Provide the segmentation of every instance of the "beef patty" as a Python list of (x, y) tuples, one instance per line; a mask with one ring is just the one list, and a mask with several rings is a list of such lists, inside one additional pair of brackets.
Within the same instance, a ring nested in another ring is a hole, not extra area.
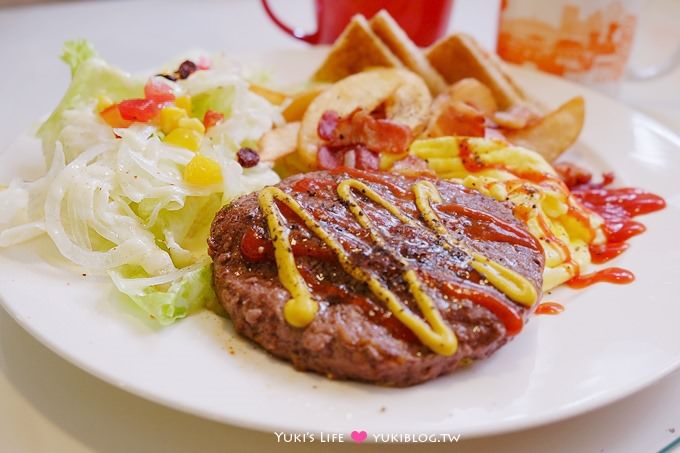
[[(294, 327), (285, 319), (283, 309), (291, 294), (280, 281), (267, 220), (260, 207), (257, 192), (243, 196), (223, 208), (214, 219), (209, 240), (209, 253), (214, 262), (214, 284), (219, 300), (230, 316), (237, 331), (259, 344), (273, 355), (289, 360), (298, 370), (311, 370), (337, 379), (352, 379), (394, 386), (412, 385), (449, 373), (459, 366), (489, 356), (520, 331), (531, 310), (528, 305), (514, 302), (471, 267), (471, 251), (513, 270), (527, 280), (540, 299), (544, 258), (540, 246), (513, 215), (511, 206), (480, 194), (454, 182), (431, 180), (443, 199), (433, 206), (442, 224), (451, 234), (458, 246), (451, 247), (427, 225), (416, 205), (411, 189), (418, 180), (390, 174), (345, 170), (309, 173), (288, 178), (276, 186), (296, 201), (343, 249), (354, 266), (367, 270), (419, 317), (423, 314), (403, 277), (406, 268), (415, 270), (425, 291), (457, 338), (457, 348), (453, 354), (443, 356), (428, 347), (390, 311), (368, 286), (350, 275), (340, 264), (335, 252), (305, 225), (302, 219), (283, 203), (277, 202), (281, 220), (290, 233), (290, 245), (299, 271), (319, 308), (311, 323), (303, 327)], [(397, 207), (412, 220), (406, 224), (358, 189), (351, 204), (338, 195), (337, 184), (348, 179), (360, 180), (386, 201)], [(374, 228), (380, 243), (358, 221), (350, 209), (352, 204), (359, 206)]]

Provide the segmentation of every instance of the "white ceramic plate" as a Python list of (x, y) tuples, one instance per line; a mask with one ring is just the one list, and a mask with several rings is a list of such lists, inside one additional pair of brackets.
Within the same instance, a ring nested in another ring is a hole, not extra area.
[[(521, 84), (551, 107), (579, 93), (586, 97), (588, 119), (580, 144), (566, 157), (580, 161), (594, 170), (614, 170), (620, 183), (642, 187), (664, 196), (670, 204), (665, 211), (641, 218), (650, 231), (632, 240), (631, 249), (612, 264), (634, 270), (638, 280), (630, 286), (601, 285), (579, 292), (561, 289), (546, 297), (564, 303), (566, 310), (561, 316), (533, 318), (520, 336), (489, 359), (470, 368), (423, 385), (406, 389), (392, 389), (346, 382), (334, 382), (315, 375), (296, 372), (286, 363), (273, 359), (235, 335), (229, 322), (206, 311), (162, 330), (117, 297), (107, 279), (82, 275), (83, 271), (66, 266), (46, 238), (0, 252), (0, 302), (17, 321), (42, 342), (68, 360), (111, 383), (143, 397), (205, 417), (255, 429), (309, 432), (348, 432), (358, 429), (375, 432), (424, 433), (458, 432), (467, 437), (499, 433), (543, 424), (587, 411), (627, 395), (655, 381), (680, 365), (680, 309), (675, 292), (680, 251), (676, 236), (680, 228), (680, 139), (665, 128), (609, 99), (554, 78), (520, 70), (512, 70)], [(287, 80), (303, 79), (319, 61), (319, 51), (289, 51), (248, 54), (247, 60), (265, 62)], [(40, 170), (40, 153), (35, 143), (20, 138), (0, 156), (0, 182), (14, 175), (35, 176)], [(35, 111), (30, 102), (14, 98), (16, 109)]]

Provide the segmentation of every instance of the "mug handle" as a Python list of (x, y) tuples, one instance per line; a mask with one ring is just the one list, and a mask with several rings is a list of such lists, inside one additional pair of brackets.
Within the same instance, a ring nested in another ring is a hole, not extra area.
[(664, 76), (671, 72), (680, 65), (680, 46), (678, 46), (672, 56), (664, 63), (641, 68), (628, 67), (626, 74), (626, 79), (636, 81), (644, 81)]
[(270, 7), (267, 0), (260, 0), (267, 14), (272, 21), (282, 30), (293, 37), (311, 44), (317, 44), (319, 41), (319, 36), (318, 29), (315, 33), (308, 34), (299, 28), (292, 28), (284, 23), (275, 15), (273, 11)]

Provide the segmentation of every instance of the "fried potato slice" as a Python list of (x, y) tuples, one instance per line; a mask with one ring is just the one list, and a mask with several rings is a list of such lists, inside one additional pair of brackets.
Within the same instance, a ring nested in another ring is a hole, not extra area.
[(474, 107), (486, 116), (490, 116), (498, 110), (498, 105), (491, 90), (487, 86), (476, 79), (472, 78), (464, 78), (450, 86), (447, 92), (452, 101), (460, 101), (465, 103)]
[(258, 144), (260, 159), (264, 161), (272, 162), (294, 152), (297, 147), (297, 138), (300, 127), (300, 122), (292, 122), (284, 125), (284, 126), (272, 129), (265, 133), (260, 139)]
[(552, 112), (546, 115), (536, 123), (523, 129), (505, 132), (506, 137), (511, 143), (537, 151), (549, 162), (553, 161), (576, 141), (582, 129), (585, 116), (585, 106), (584, 99), (579, 96), (568, 101)]
[(498, 108), (493, 94), (489, 88), (474, 78), (465, 78), (451, 85), (446, 92), (439, 95), (432, 104), (428, 126), (424, 134), (425, 137), (458, 136), (471, 136), (484, 137), (486, 118), (496, 112)]
[(305, 112), (298, 137), (298, 152), (301, 160), (307, 168), (315, 168), (318, 148), (322, 141), (317, 132), (317, 128), (324, 111), (333, 110), (343, 117), (348, 115), (357, 109), (363, 109), (369, 113), (384, 106), (385, 118), (410, 128), (415, 137), (425, 128), (432, 99), (428, 87), (421, 78), (406, 69), (380, 68), (350, 76), (338, 82), (315, 98)]
[(286, 94), (270, 89), (261, 85), (251, 83), (249, 86), (249, 90), (255, 94), (266, 99), (269, 103), (276, 105), (280, 105), (284, 103), (287, 98)]
[(329, 84), (320, 84), (296, 94), (291, 97), (291, 101), (288, 105), (282, 112), (284, 119), (288, 122), (300, 121), (311, 102), (322, 92), (330, 86)]

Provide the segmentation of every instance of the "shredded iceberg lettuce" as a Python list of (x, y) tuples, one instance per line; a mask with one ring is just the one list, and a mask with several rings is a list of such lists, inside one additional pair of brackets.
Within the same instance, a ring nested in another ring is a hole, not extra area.
[(198, 152), (218, 163), (222, 173), (222, 183), (207, 185), (189, 185), (184, 178), (184, 169), (196, 154), (191, 150), (164, 141), (165, 134), (158, 121), (136, 122), (125, 128), (111, 127), (102, 117), (98, 104), (104, 100), (115, 103), (127, 99), (144, 97), (147, 78), (129, 74), (111, 66), (99, 57), (87, 41), (66, 42), (62, 58), (72, 70), (72, 81), (60, 103), (38, 131), (48, 169), (44, 177), (32, 182), (14, 180), (0, 194), (0, 247), (6, 247), (47, 233), (63, 256), (91, 272), (109, 273), (118, 290), (130, 297), (140, 308), (164, 325), (186, 316), (214, 298), (206, 241), (213, 216), (221, 206), (238, 196), (278, 182), (278, 177), (269, 165), (261, 163), (249, 169), (242, 168), (235, 158), (239, 147), (257, 140), (281, 119), (279, 109), (252, 93), (241, 67), (220, 55), (204, 57), (212, 62), (210, 68), (201, 70), (182, 80), (168, 81), (177, 97), (185, 97), (191, 100), (189, 115), (200, 120), (207, 110), (223, 113), (224, 120), (204, 133)]
[(214, 301), (215, 295), (212, 286), (212, 268), (211, 264), (198, 263), (179, 272), (162, 275), (158, 277), (144, 277), (144, 272), (118, 270), (109, 272), (114, 284), (119, 291), (127, 296), (162, 325), (168, 325), (192, 313)]
[(82, 63), (96, 56), (96, 51), (90, 42), (81, 39), (81, 40), (66, 41), (64, 45), (61, 59), (64, 62), (70, 67), (72, 76), (74, 76), (77, 70)]
[[(86, 148), (95, 144), (101, 139), (108, 138), (113, 139), (115, 135), (109, 130), (105, 130), (97, 120), (92, 109), (82, 109), (88, 105), (92, 106), (99, 96), (106, 96), (115, 101), (142, 96), (145, 80), (141, 77), (135, 77), (109, 65), (97, 55), (92, 46), (81, 41), (70, 41), (65, 43), (62, 59), (69, 64), (72, 72), (72, 79), (70, 85), (58, 106), (39, 129), (37, 135), (43, 142), (43, 149), (47, 163), (51, 163), (56, 143), (61, 142), (68, 163)], [(82, 131), (90, 139), (78, 140), (77, 138)], [(72, 137), (64, 137), (65, 134)]]

